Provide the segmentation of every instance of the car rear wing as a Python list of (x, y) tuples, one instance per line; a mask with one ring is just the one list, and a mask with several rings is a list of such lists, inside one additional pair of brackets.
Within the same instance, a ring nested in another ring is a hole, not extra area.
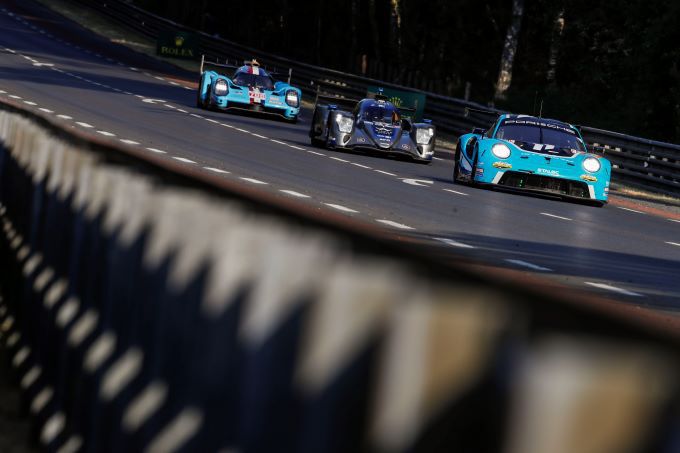
[[(202, 75), (206, 66), (236, 70), (243, 66), (256, 66), (260, 67), (261, 65), (257, 64), (254, 59), (252, 60), (245, 60), (242, 64), (238, 64), (238, 60), (233, 61), (236, 64), (230, 64), (229, 60), (225, 58), (224, 63), (220, 63), (218, 57), (213, 61), (206, 59), (206, 56), (202, 53), (201, 58), (200, 73)], [(292, 68), (289, 68), (287, 72), (281, 72), (274, 68), (271, 72), (265, 65), (263, 68), (271, 77), (282, 76), (287, 76), (287, 83), (290, 84), (292, 76)]]
[(334, 88), (339, 88), (336, 84), (325, 81), (314, 81), (316, 86), (315, 107), (318, 103), (333, 105), (340, 105), (353, 108), (361, 100), (352, 97), (348, 97), (340, 93), (329, 90), (322, 90), (322, 86)]

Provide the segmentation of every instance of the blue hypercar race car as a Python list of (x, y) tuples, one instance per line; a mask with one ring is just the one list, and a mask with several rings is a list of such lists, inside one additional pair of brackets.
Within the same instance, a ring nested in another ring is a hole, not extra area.
[[(201, 60), (201, 75), (197, 95), (197, 104), (198, 108), (223, 110), (238, 109), (269, 114), (279, 115), (291, 122), (296, 122), (300, 111), (301, 99), (301, 90), (292, 86), (288, 83), (274, 80), (272, 74), (261, 68), (257, 60), (247, 61), (240, 67)], [(212, 70), (203, 70), (205, 66), (234, 69), (235, 73), (231, 78)]]
[(589, 152), (578, 129), (572, 125), (554, 120), (524, 115), (503, 114), (499, 116), (492, 126), (486, 131), (478, 129), (459, 138), (454, 160), (453, 180), (457, 183), (496, 186), (543, 193), (576, 200), (581, 200), (597, 206), (602, 206), (607, 203), (612, 165), (607, 159)]
[(432, 161), (436, 138), (436, 128), (429, 122), (417, 123), (402, 115), (414, 111), (413, 109), (397, 107), (386, 98), (381, 92), (374, 97), (359, 100), (317, 95), (309, 136), (313, 145), (333, 149), (347, 149), (380, 152), (391, 154), (405, 155), (417, 162), (428, 164)]

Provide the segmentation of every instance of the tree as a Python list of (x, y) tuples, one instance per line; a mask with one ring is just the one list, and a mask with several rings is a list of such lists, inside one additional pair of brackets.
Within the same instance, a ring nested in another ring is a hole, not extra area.
[(506, 99), (506, 93), (511, 84), (514, 59), (517, 49), (518, 38), (520, 31), (524, 8), (524, 0), (513, 0), (512, 9), (512, 18), (507, 30), (501, 60), (500, 69), (494, 96), (494, 100), (502, 100)]

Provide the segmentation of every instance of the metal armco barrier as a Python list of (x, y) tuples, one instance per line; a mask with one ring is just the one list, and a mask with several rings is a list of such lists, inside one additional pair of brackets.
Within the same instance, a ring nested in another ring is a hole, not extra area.
[(676, 451), (680, 442), (679, 337), (635, 320), (573, 300), (495, 281), (429, 258), (421, 249), (388, 240), (359, 223), (318, 220), (318, 214), (279, 204), (157, 158), (138, 155), (134, 149), (67, 128), (15, 103), (0, 103), (0, 334), (35, 425), (36, 437), (45, 451), (252, 452), (421, 452), (454, 451), (529, 453)]
[[(479, 104), (406, 87), (295, 61), (205, 34), (152, 14), (124, 1), (116, 0), (70, 0), (75, 3), (95, 8), (121, 24), (153, 39), (163, 30), (182, 30), (197, 33), (202, 51), (212, 58), (231, 59), (242, 61), (256, 56), (266, 66), (293, 69), (292, 82), (310, 96), (315, 93), (317, 81), (333, 84), (333, 92), (352, 98), (364, 96), (369, 86), (382, 86), (426, 94), (425, 117), (433, 120), (439, 131), (456, 136), (469, 131), (474, 127), (487, 127), (493, 119), (480, 115), (466, 115), (465, 108), (489, 108)], [(661, 142), (657, 142), (613, 132), (584, 127), (583, 132), (586, 142), (593, 150), (605, 152), (606, 157), (613, 162), (613, 182), (619, 181), (675, 196), (680, 195), (680, 146)]]

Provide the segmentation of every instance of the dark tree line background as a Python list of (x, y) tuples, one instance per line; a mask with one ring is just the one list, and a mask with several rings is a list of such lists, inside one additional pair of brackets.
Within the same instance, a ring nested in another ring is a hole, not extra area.
[(544, 115), (582, 124), (668, 141), (680, 142), (680, 2), (673, 0), (458, 0), (259, 0), (252, 1), (211, 0), (134, 0), (141, 6), (177, 21), (252, 47), (343, 71), (353, 72), (439, 93), (471, 100), (523, 113), (537, 113), (542, 99)]

